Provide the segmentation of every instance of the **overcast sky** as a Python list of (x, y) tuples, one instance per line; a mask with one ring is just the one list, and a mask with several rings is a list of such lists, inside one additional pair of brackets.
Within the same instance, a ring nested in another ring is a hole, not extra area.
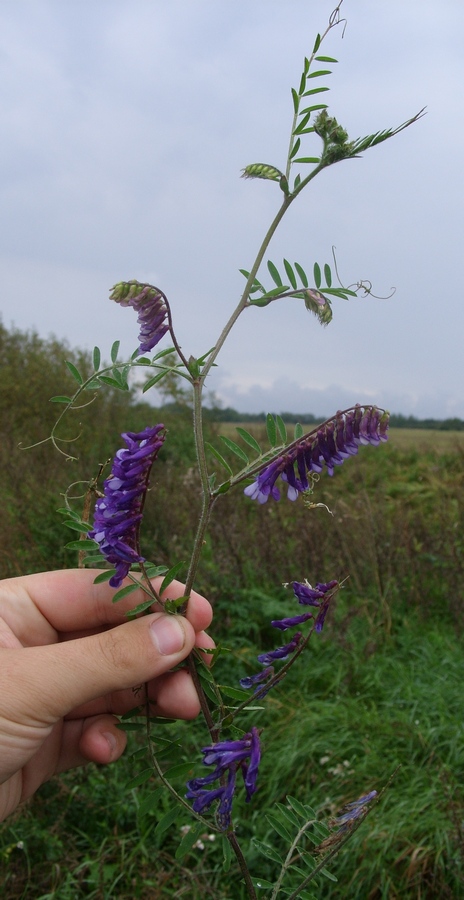
[[(316, 33), (324, 30), (335, 0), (3, 0), (0, 10), (0, 284), (0, 314), (4, 324), (66, 339), (75, 347), (100, 346), (105, 357), (117, 337), (128, 356), (138, 343), (135, 316), (107, 299), (113, 282), (132, 278), (157, 284), (169, 296), (178, 337), (186, 355), (200, 355), (211, 347), (239, 296), (243, 280), (237, 269), (249, 268), (282, 196), (276, 183), (240, 179), (241, 168), (258, 160), (284, 168), (292, 113), (290, 87), (298, 87), (304, 56), (310, 54)], [(409, 129), (356, 160), (340, 163), (323, 172), (292, 206), (267, 256), (280, 265), (284, 256), (312, 272), (313, 262), (331, 262), (335, 244), (340, 275), (346, 285), (367, 278), (378, 296), (397, 290), (390, 300), (334, 301), (334, 320), (325, 330), (295, 299), (245, 311), (220, 358), (210, 384), (224, 403), (243, 411), (294, 411), (328, 415), (354, 402), (371, 402), (407, 415), (464, 418), (463, 362), (464, 302), (462, 294), (464, 14), (463, 0), (345, 0), (342, 9), (348, 23), (332, 32), (320, 52), (339, 58), (323, 98), (353, 138), (399, 124), (427, 105), (427, 115)], [(305, 155), (318, 155), (319, 141), (308, 137)]]

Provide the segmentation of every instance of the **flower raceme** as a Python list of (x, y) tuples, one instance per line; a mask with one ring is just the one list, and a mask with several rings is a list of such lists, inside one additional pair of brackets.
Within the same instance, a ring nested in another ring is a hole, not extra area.
[[(256, 790), (256, 784), (261, 753), (260, 748), (259, 731), (253, 726), (251, 731), (239, 740), (219, 742), (202, 749), (204, 766), (216, 766), (211, 773), (201, 778), (195, 778), (187, 783), (187, 799), (193, 799), (193, 810), (198, 813), (209, 807), (215, 800), (219, 800), (217, 819), (220, 828), (225, 831), (230, 824), (232, 803), (236, 787), (236, 778), (237, 770), (241, 771), (245, 786), (247, 803)], [(221, 782), (220, 786), (211, 788), (210, 785), (217, 781)]]
[(104, 496), (98, 499), (95, 508), (93, 529), (87, 535), (98, 544), (101, 552), (107, 560), (116, 570), (109, 583), (113, 588), (118, 588), (128, 573), (132, 564), (144, 561), (139, 549), (139, 530), (151, 467), (165, 439), (164, 424), (159, 424), (139, 432), (129, 432), (121, 434), (127, 446), (118, 450), (113, 461), (111, 475), (104, 483)]
[[(293, 588), (294, 596), (301, 605), (314, 607), (318, 612), (308, 612), (294, 616), (272, 621), (271, 625), (281, 631), (285, 631), (290, 628), (304, 623), (310, 619), (314, 619), (314, 631), (321, 633), (332, 596), (339, 588), (339, 583), (335, 579), (325, 583), (317, 583), (314, 588), (307, 582), (291, 582), (289, 586)], [(277, 682), (278, 678), (274, 680), (274, 661), (285, 661), (296, 652), (302, 641), (302, 632), (296, 632), (288, 643), (271, 651), (261, 654), (257, 658), (259, 663), (265, 667), (262, 671), (251, 676), (247, 676), (240, 680), (240, 684), (243, 689), (255, 688), (255, 693), (259, 693), (260, 698), (264, 697), (270, 688)]]
[(342, 464), (345, 459), (357, 453), (360, 445), (370, 444), (376, 446), (382, 441), (387, 441), (389, 414), (372, 406), (365, 407), (358, 405), (344, 412), (338, 412), (333, 419), (327, 421), (315, 433), (304, 436), (293, 444), (286, 452), (264, 465), (253, 483), (245, 488), (244, 493), (252, 499), (257, 499), (260, 504), (266, 503), (270, 496), (277, 501), (280, 497), (280, 492), (276, 484), (278, 477), (287, 485), (287, 498), (293, 501), (310, 488), (308, 473), (322, 473), (325, 464), (329, 475), (333, 475), (334, 466)]
[(123, 306), (130, 306), (136, 311), (138, 316), (137, 320), (140, 327), (139, 340), (139, 353), (150, 352), (169, 330), (168, 317), (168, 309), (165, 298), (159, 288), (133, 280), (128, 282), (122, 282), (115, 284), (109, 297)]

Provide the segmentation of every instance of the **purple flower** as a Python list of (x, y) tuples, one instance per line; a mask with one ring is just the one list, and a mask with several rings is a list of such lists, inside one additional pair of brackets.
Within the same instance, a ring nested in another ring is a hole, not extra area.
[(151, 351), (167, 332), (169, 328), (168, 320), (168, 309), (164, 294), (152, 285), (139, 283), (136, 279), (128, 282), (120, 282), (113, 287), (110, 297), (123, 306), (130, 306), (135, 309), (138, 315), (138, 323), (140, 327), (139, 340), (139, 354)]
[(289, 643), (272, 651), (262, 654), (257, 657), (258, 661), (264, 666), (271, 665), (274, 660), (284, 660), (296, 650), (302, 636), (301, 632), (296, 632)]
[[(244, 781), (247, 803), (251, 798), (252, 794), (256, 791), (256, 786), (260, 757), (260, 749), (259, 732), (254, 726), (241, 740), (219, 742), (202, 749), (204, 765), (216, 766), (210, 774), (203, 777), (193, 779), (187, 783), (187, 792), (186, 797), (193, 800), (193, 810), (198, 813), (209, 807), (215, 800), (219, 800), (217, 819), (222, 830), (226, 830), (230, 823), (232, 802), (236, 787), (236, 774), (239, 768)], [(210, 788), (206, 787), (219, 779), (223, 783), (218, 787)]]
[(362, 444), (378, 445), (382, 441), (387, 441), (389, 414), (371, 406), (364, 407), (358, 405), (344, 413), (340, 412), (331, 420), (327, 421), (316, 433), (304, 436), (279, 457), (264, 465), (253, 483), (247, 486), (243, 493), (262, 504), (271, 496), (277, 501), (280, 497), (280, 491), (276, 484), (279, 477), (287, 485), (287, 498), (293, 501), (302, 493), (309, 489), (308, 473), (321, 473), (325, 465), (329, 475), (333, 475), (334, 467), (342, 464), (345, 459), (358, 452), (358, 446)]
[[(239, 683), (244, 690), (249, 689), (255, 685), (260, 685), (273, 677), (274, 673), (274, 669), (273, 666), (268, 666), (260, 672), (253, 675), (242, 678)], [(257, 690), (261, 690), (259, 686)]]
[(274, 620), (270, 622), (272, 626), (281, 630), (284, 631), (290, 628), (303, 623), (314, 617), (312, 613), (307, 613), (291, 617), (284, 618), (280, 620)]
[(129, 432), (121, 434), (127, 446), (117, 451), (113, 463), (110, 477), (104, 483), (104, 496), (98, 499), (95, 508), (93, 529), (87, 535), (98, 544), (101, 552), (117, 570), (108, 583), (113, 587), (118, 588), (129, 571), (132, 564), (145, 561), (139, 552), (138, 538), (143, 506), (147, 489), (150, 470), (165, 439), (164, 424), (159, 424), (137, 433)]

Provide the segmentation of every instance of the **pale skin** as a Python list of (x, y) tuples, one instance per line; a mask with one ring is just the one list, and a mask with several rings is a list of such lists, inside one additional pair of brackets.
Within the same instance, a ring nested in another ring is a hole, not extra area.
[[(212, 611), (209, 602), (198, 593), (192, 592), (186, 617), (155, 612), (128, 622), (124, 613), (146, 599), (146, 594), (137, 592), (114, 604), (114, 590), (105, 583), (94, 585), (95, 571), (78, 569), (42, 573), (0, 581), (0, 822), (21, 803), (30, 798), (40, 785), (56, 774), (91, 761), (105, 765), (118, 759), (126, 747), (126, 736), (117, 726), (117, 717), (140, 703), (139, 687), (147, 682), (152, 714), (175, 718), (192, 719), (199, 713), (198, 697), (187, 670), (172, 671), (194, 647), (209, 649), (215, 645), (205, 632), (211, 621)], [(182, 596), (183, 585), (173, 582), (162, 599)]]

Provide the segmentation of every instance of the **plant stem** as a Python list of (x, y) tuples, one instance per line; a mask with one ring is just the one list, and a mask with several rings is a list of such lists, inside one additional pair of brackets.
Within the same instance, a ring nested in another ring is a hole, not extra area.
[(231, 832), (226, 835), (238, 861), (250, 898), (253, 900), (257, 900), (257, 895), (254, 888), (248, 868), (239, 843), (234, 832)]

